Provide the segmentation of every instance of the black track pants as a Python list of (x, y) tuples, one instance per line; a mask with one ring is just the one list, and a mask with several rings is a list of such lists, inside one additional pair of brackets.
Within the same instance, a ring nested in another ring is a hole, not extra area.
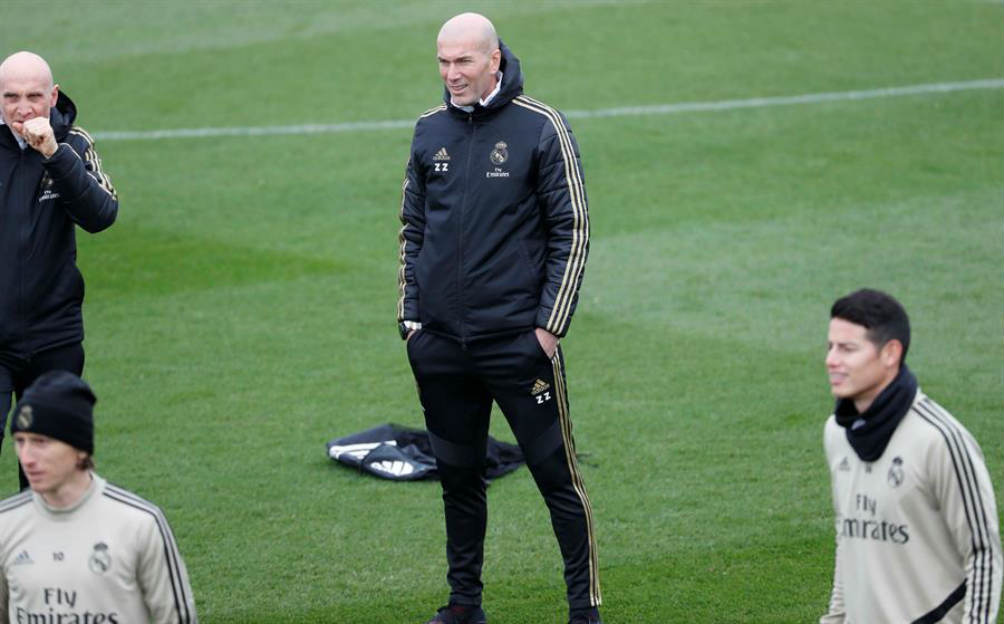
[(481, 573), (487, 514), (484, 471), (486, 446), (492, 401), (497, 402), (526, 458), (528, 467), (549, 509), (553, 528), (564, 560), (568, 602), (572, 610), (596, 606), (600, 603), (595, 540), (592, 513), (576, 460), (566, 396), (564, 366), (560, 346), (552, 359), (546, 356), (533, 331), (465, 345), (421, 330), (408, 339), (407, 347), (442, 483), (447, 535), (448, 580), (451, 590), (450, 602), (479, 606), (482, 592)]
[[(66, 370), (81, 376), (84, 364), (84, 351), (81, 343), (74, 343), (69, 345), (53, 348), (27, 356), (19, 355), (0, 350), (0, 443), (8, 430), (7, 419), (12, 403), (12, 393), (19, 400), (27, 388), (43, 373), (54, 370)], [(22, 490), (28, 487), (28, 482), (18, 462), (19, 486)]]

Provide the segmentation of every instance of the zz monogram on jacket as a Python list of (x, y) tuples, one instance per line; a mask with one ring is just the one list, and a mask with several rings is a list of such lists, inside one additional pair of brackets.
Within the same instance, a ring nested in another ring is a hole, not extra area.
[(448, 170), (450, 158), (445, 146), (439, 149), (433, 157), (434, 171), (437, 172), (447, 172)]

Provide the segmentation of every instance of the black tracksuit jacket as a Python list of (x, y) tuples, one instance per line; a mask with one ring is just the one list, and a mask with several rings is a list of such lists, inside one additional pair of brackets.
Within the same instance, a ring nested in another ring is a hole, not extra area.
[(8, 125), (0, 125), (0, 350), (22, 356), (81, 341), (83, 337), (82, 305), (84, 294), (83, 280), (76, 264), (75, 224), (92, 233), (108, 228), (117, 217), (118, 204), (117, 196), (108, 178), (101, 170), (100, 162), (88, 133), (73, 125), (77, 111), (72, 101), (60, 91), (56, 106), (50, 110), (50, 119), (59, 147), (49, 160), (30, 147), (21, 150)]
[(523, 80), (518, 59), (501, 43), (503, 80), (498, 94), (484, 107), (476, 104), (470, 113), (453, 106), (445, 89), (445, 104), (424, 113), (416, 124), (403, 189), (401, 216), (398, 321), (420, 322), (425, 330), (464, 342), (539, 328), (563, 337), (574, 312), (588, 251), (589, 231), (587, 204), (578, 147), (564, 116), (554, 109), (522, 94)]

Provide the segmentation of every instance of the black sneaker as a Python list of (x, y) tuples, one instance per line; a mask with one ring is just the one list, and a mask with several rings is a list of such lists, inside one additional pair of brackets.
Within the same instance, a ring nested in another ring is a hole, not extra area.
[(570, 617), (569, 624), (603, 624), (598, 611), (595, 610), (591, 613), (581, 615), (577, 615)]
[(479, 607), (463, 605), (448, 605), (439, 609), (434, 617), (425, 624), (486, 624), (486, 616), (483, 610)]

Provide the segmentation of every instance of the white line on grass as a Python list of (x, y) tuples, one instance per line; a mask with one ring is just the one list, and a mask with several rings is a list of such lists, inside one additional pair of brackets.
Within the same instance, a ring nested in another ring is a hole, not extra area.
[[(1004, 88), (1004, 79), (988, 79), (960, 82), (937, 83), (864, 90), (702, 102), (686, 102), (658, 105), (620, 107), (592, 110), (565, 110), (567, 118), (593, 118), (673, 114), (691, 112), (719, 111), (777, 106), (871, 99), (975, 90)], [(92, 133), (95, 138), (105, 141), (126, 140), (152, 140), (182, 138), (199, 138), (229, 136), (249, 136), (344, 133), (407, 128), (413, 127), (415, 119), (403, 120), (367, 121), (324, 124), (309, 124), (274, 126), (185, 128), (147, 131), (100, 131)]]

